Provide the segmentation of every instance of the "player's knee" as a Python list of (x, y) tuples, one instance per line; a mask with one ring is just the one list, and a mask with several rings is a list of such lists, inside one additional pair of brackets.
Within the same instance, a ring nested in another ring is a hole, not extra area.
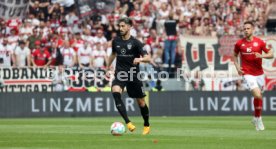
[(112, 92), (117, 92), (121, 93), (122, 91), (121, 87), (117, 85), (113, 85), (115, 86), (112, 86)]
[(137, 104), (138, 102), (139, 107), (144, 107), (146, 105), (145, 100), (141, 99), (137, 99)]
[(262, 93), (260, 89), (258, 88), (254, 89), (252, 91), (254, 98), (256, 98), (261, 99), (262, 97)]
[(262, 99), (262, 94), (260, 93), (256, 93), (258, 94), (255, 94), (254, 98)]
[(262, 97), (262, 93), (259, 91), (257, 91), (253, 93), (254, 98), (256, 98), (261, 99)]

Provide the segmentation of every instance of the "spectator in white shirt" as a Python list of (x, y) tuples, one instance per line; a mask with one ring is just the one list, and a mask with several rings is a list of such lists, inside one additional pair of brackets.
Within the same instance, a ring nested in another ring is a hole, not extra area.
[(89, 46), (92, 47), (93, 47), (94, 43), (94, 38), (91, 34), (91, 31), (87, 28), (86, 28), (81, 36), (82, 39), (88, 42)]
[(5, 38), (4, 37), (3, 42), (4, 43), (0, 44), (0, 67), (9, 67), (11, 66), (11, 62), (14, 62), (14, 59), (12, 46), (9, 45), (8, 42), (7, 38)]
[(103, 30), (102, 29), (98, 29), (97, 32), (97, 34), (94, 39), (94, 43), (100, 43), (101, 46), (105, 48), (107, 47), (107, 40), (104, 35), (103, 32)]
[(94, 48), (92, 53), (93, 61), (93, 67), (96, 68), (103, 68), (105, 63), (106, 61), (107, 63), (107, 54), (103, 48), (102, 48), (100, 43), (98, 43), (100, 42), (96, 43), (95, 50)]
[(38, 29), (41, 34), (42, 32), (41, 36), (42, 34), (42, 38), (46, 38), (48, 35), (49, 34), (51, 33), (51, 29), (48, 27), (47, 26), (45, 22), (41, 21), (40, 24), (40, 25), (39, 29)]
[(38, 19), (39, 18), (36, 18), (32, 13), (31, 15), (30, 13), (29, 18), (31, 21), (31, 25), (34, 26), (39, 26), (40, 22)]
[(31, 55), (30, 50), (26, 45), (24, 41), (19, 41), (19, 46), (17, 46), (14, 52), (15, 58), (15, 65), (18, 67), (31, 66)]
[(64, 44), (64, 48), (63, 46), (60, 50), (63, 57), (63, 65), (66, 67), (73, 67), (76, 63), (76, 54), (73, 48), (70, 47), (70, 45), (69, 41), (65, 41)]
[(78, 56), (78, 61), (79, 65), (81, 68), (88, 67), (92, 67), (92, 50), (88, 43), (89, 42), (85, 42), (83, 47), (79, 48), (77, 56)]
[(24, 25), (23, 23), (23, 27), (21, 27), (19, 31), (21, 37), (22, 35), (23, 39), (23, 40), (27, 40), (29, 36), (31, 36), (33, 33), (33, 27), (31, 25), (31, 20), (25, 20)]
[(15, 28), (11, 30), (11, 33), (9, 37), (7, 38), (10, 46), (11, 46), (12, 50), (14, 50), (18, 43), (19, 37), (17, 33), (17, 28), (16, 30)]

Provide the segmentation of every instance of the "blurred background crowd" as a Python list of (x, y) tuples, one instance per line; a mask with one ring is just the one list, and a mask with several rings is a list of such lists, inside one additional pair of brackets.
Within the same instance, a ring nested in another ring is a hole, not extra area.
[(255, 31), (256, 35), (266, 35), (266, 22), (268, 10), (271, 1), (267, 0), (116, 0), (114, 12), (108, 14), (96, 13), (89, 17), (83, 18), (79, 17), (77, 8), (74, 0), (30, 0), (29, 10), (26, 17), (6, 20), (0, 19), (0, 67), (22, 67), (29, 66), (38, 67), (59, 66), (70, 67), (77, 66), (83, 68), (98, 68), (105, 69), (107, 58), (111, 53), (111, 43), (113, 38), (119, 34), (117, 20), (123, 16), (128, 16), (132, 18), (133, 22), (133, 27), (130, 34), (143, 42), (152, 59), (150, 64), (141, 65), (141, 69), (147, 71), (153, 68), (159, 70), (170, 68), (180, 67), (182, 63), (182, 48), (179, 43), (179, 36), (197, 36), (218, 37), (224, 35), (242, 35), (242, 26), (244, 21), (250, 20), (254, 21), (256, 26)]
[[(261, 35), (265, 34), (266, 10), (269, 4), (269, 0), (170, 0), (117, 0), (115, 4), (115, 10), (110, 14), (105, 15), (96, 13), (92, 16), (81, 20), (78, 15), (74, 0), (68, 0), (62, 3), (56, 0), (31, 0), (27, 17), (23, 19), (19, 19), (1, 20), (0, 44), (3, 46), (7, 45), (10, 46), (11, 52), (15, 57), (4, 61), (0, 66), (29, 66), (60, 65), (71, 66), (76, 65), (90, 67), (104, 67), (107, 57), (111, 51), (111, 41), (118, 33), (117, 19), (121, 16), (130, 16), (133, 20), (133, 27), (131, 34), (145, 43), (149, 53), (152, 54), (152, 65), (156, 66), (162, 64), (169, 59), (163, 56), (166, 47), (164, 43), (167, 40), (173, 41), (178, 39), (178, 36), (189, 36), (187, 35), (200, 36), (238, 35), (242, 34), (241, 25), (246, 20), (251, 20), (255, 22), (256, 26), (256, 34)], [(170, 20), (176, 21), (176, 25), (166, 25)], [(174, 45), (175, 51), (178, 48), (177, 41)], [(25, 48), (23, 55), (19, 48)], [(43, 50), (45, 54), (40, 54), (39, 50)], [(60, 62), (59, 56), (63, 58)], [(32, 55), (29, 59), (28, 60), (28, 55)], [(171, 33), (174, 29), (177, 31)], [(26, 59), (26, 63), (20, 63), (25, 61)]]

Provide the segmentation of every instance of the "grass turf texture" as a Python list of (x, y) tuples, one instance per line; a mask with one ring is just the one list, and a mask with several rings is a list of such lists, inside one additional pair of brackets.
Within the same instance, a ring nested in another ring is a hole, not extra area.
[(110, 127), (113, 122), (117, 121), (121, 121), (121, 117), (79, 118), (46, 118), (24, 119), (0, 119), (0, 149), (95, 149), (153, 149), (191, 149), (195, 148), (206, 149), (257, 149), (261, 148), (266, 149), (275, 149), (276, 143), (276, 117), (271, 117), (267, 116), (263, 117), (266, 130), (261, 132), (257, 132), (251, 123), (251, 117), (240, 116), (230, 117), (151, 117), (151, 123), (152, 125), (151, 134), (147, 136), (142, 136), (142, 117), (131, 117), (131, 119), (137, 127), (136, 131), (133, 133), (128, 132), (122, 136), (112, 136), (110, 133)]

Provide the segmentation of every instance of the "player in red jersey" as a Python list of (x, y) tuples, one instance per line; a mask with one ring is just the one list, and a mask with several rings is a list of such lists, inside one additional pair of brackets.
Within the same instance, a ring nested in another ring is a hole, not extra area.
[[(264, 130), (264, 127), (261, 116), (262, 106), (262, 92), (265, 82), (264, 78), (264, 74), (262, 66), (262, 58), (270, 59), (274, 57), (273, 52), (270, 48), (269, 50), (266, 46), (266, 43), (262, 40), (254, 36), (253, 35), (254, 30), (254, 26), (253, 22), (247, 21), (244, 24), (244, 30), (245, 38), (244, 38), (240, 40), (235, 44), (234, 55), (233, 57), (234, 63), (239, 75), (243, 76), (243, 78), (247, 84), (254, 97), (254, 117), (252, 121), (252, 122), (255, 126), (257, 131), (262, 130)], [(242, 66), (239, 65), (238, 60), (238, 55), (240, 55), (241, 65)]]

